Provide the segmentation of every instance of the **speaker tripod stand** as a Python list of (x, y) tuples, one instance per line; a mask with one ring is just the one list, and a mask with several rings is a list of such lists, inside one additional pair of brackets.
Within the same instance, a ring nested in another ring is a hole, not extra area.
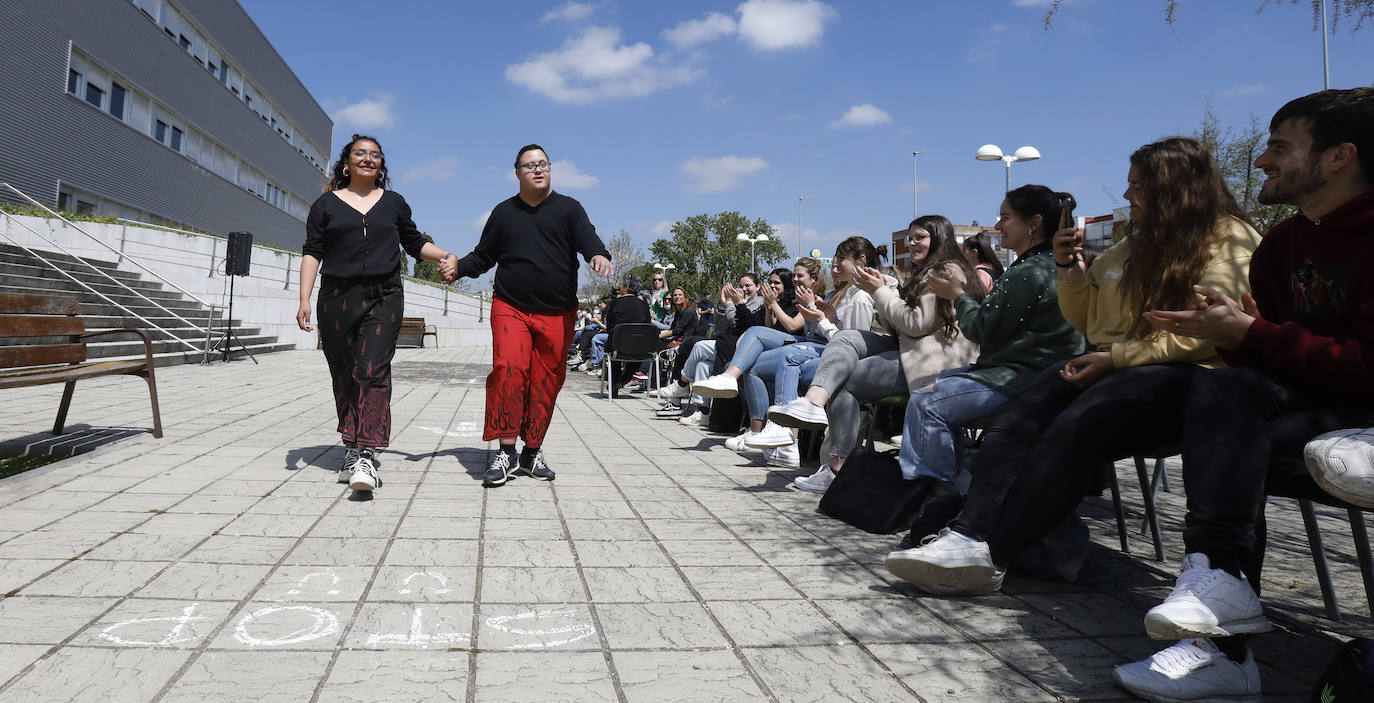
[(230, 285), (229, 302), (224, 330), (220, 337), (210, 349), (209, 352), (222, 351), (222, 361), (226, 363), (230, 362), (230, 354), (235, 343), (252, 360), (255, 365), (259, 363), (234, 331), (233, 323), (234, 275), (230, 275)]

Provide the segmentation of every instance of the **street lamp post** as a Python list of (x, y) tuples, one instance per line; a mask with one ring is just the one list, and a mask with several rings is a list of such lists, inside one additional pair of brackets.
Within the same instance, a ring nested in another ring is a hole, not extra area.
[(802, 222), (802, 202), (808, 197), (803, 195), (798, 195), (798, 258), (802, 258), (802, 235), (803, 231)]
[(736, 239), (739, 241), (746, 241), (750, 243), (751, 259), (751, 271), (757, 272), (757, 264), (755, 252), (755, 244), (759, 242), (769, 241), (769, 235), (760, 233), (757, 237), (751, 237), (744, 233), (739, 233)]
[(986, 161), (1003, 161), (1006, 165), (1006, 192), (1010, 192), (1010, 172), (1012, 163), (1020, 161), (1031, 161), (1041, 158), (1040, 152), (1032, 146), (1022, 146), (1011, 155), (1004, 155), (999, 146), (992, 144), (985, 144), (976, 151), (976, 159)]
[(924, 151), (912, 151), (913, 161), (913, 219), (918, 218), (917, 201), (917, 168), (916, 170), (917, 155), (924, 153)]

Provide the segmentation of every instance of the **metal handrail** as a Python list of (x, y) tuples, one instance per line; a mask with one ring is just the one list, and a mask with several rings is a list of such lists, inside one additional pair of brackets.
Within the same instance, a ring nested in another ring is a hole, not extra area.
[[(31, 204), (63, 222), (84, 235), (91, 240), (99, 244), (118, 256), (127, 257), (123, 252), (111, 246), (100, 238), (94, 236), (53, 210), (19, 190), (8, 182), (0, 182), (0, 185), (17, 194)], [(169, 280), (135, 259), (128, 257), (131, 263), (178, 292), (203, 305), (210, 305), (206, 301)]]

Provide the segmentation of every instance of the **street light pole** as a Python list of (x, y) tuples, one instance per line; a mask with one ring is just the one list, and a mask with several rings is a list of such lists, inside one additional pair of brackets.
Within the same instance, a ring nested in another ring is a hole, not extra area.
[(799, 259), (803, 256), (802, 237), (803, 230), (802, 223), (802, 202), (808, 196), (798, 195), (798, 246), (797, 255)]
[(1020, 147), (1013, 155), (1004, 155), (999, 146), (992, 144), (986, 144), (979, 148), (975, 155), (976, 160), (991, 161), (1002, 161), (1006, 164), (1005, 177), (1005, 192), (1010, 192), (1010, 179), (1011, 163), (1021, 161), (1029, 161), (1038, 159), (1042, 157), (1037, 149), (1031, 146)]
[(916, 159), (917, 155), (924, 153), (924, 151), (912, 151), (913, 161), (913, 219), (919, 216), (917, 206), (917, 192), (918, 188), (917, 176)]
[(1329, 57), (1327, 31), (1327, 0), (1321, 0), (1321, 11), (1322, 25), (1321, 29), (1323, 49), (1324, 88), (1330, 90), (1329, 64)]

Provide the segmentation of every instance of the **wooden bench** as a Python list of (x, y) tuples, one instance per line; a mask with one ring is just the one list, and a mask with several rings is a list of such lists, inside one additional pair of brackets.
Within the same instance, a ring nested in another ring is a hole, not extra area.
[(437, 327), (434, 325), (426, 325), (425, 318), (419, 317), (403, 317), (402, 325), (400, 331), (400, 335), (419, 335), (420, 339), (419, 347), (424, 348), (424, 336), (434, 336), (436, 341), (436, 347), (438, 346)]
[[(77, 298), (18, 294), (0, 294), (0, 389), (23, 387), (64, 382), (65, 387), (53, 430), (53, 434), (61, 434), (77, 381), (109, 375), (137, 375), (147, 382), (151, 400), (154, 437), (161, 438), (162, 434), (154, 373), (151, 337), (145, 330), (133, 328), (86, 333)], [(119, 361), (87, 361), (86, 339), (114, 334), (137, 334), (143, 339), (145, 355), (141, 360)]]

